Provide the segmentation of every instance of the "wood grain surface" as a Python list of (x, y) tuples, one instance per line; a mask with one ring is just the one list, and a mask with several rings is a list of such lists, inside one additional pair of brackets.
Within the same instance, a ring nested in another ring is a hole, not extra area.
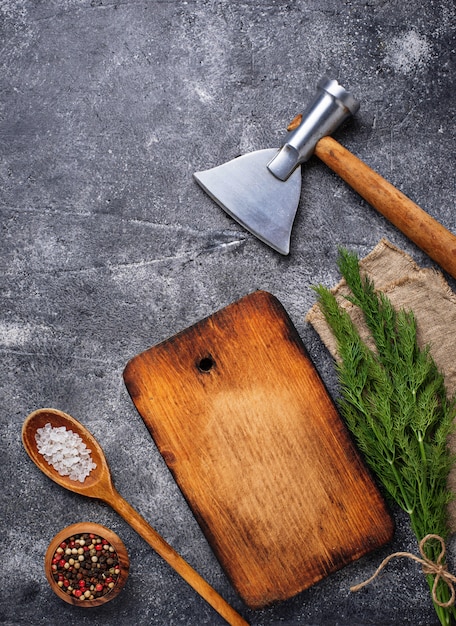
[(134, 357), (125, 368), (124, 379), (131, 397), (214, 551), (235, 588), (249, 607), (260, 608), (295, 595), (336, 570), (389, 541), (393, 531), (392, 520), (379, 493), (354, 446), (338, 413), (287, 314), (277, 299), (267, 292), (258, 290), (164, 342)]

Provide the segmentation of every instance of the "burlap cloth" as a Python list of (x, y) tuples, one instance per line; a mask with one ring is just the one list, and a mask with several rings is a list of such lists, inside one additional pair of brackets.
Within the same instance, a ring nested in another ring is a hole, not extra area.
[[(396, 308), (403, 308), (413, 311), (416, 317), (418, 341), (421, 346), (429, 345), (431, 353), (438, 367), (444, 375), (447, 390), (450, 395), (456, 393), (456, 297), (442, 275), (435, 270), (420, 268), (412, 258), (383, 238), (372, 251), (360, 261), (361, 272), (367, 274), (373, 281), (376, 289), (384, 292)], [(318, 305), (314, 304), (305, 318), (315, 329), (334, 358), (339, 359), (335, 340)], [(349, 291), (343, 280), (332, 289), (340, 303), (348, 312), (358, 328), (361, 336), (369, 346), (373, 345), (361, 313), (359, 309), (343, 298)], [(456, 499), (449, 505), (450, 527), (452, 532), (456, 531)], [(450, 488), (456, 496), (456, 467), (450, 472), (449, 483)], [(452, 452), (456, 454), (456, 433), (450, 437), (449, 446)]]

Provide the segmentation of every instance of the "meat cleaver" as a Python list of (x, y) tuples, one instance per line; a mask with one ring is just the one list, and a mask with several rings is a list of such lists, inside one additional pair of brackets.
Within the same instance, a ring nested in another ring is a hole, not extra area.
[(456, 279), (456, 236), (368, 166), (329, 136), (341, 123), (358, 110), (360, 104), (337, 81), (324, 78), (319, 82), (317, 95), (300, 118), (299, 124), (291, 129), (280, 149), (270, 149), (255, 151), (208, 170), (196, 172), (194, 178), (210, 197), (245, 228), (278, 252), (285, 255), (289, 253), (292, 227), (300, 199), (301, 183), (301, 165), (314, 154), (340, 176), (369, 203), (398, 228), (452, 276)]

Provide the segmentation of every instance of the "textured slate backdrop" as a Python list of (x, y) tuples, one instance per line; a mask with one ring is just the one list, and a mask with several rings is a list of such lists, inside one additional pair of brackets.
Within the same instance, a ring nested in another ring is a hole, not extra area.
[[(283, 302), (332, 394), (337, 394), (333, 363), (303, 316), (314, 302), (313, 283), (335, 284), (337, 246), (344, 245), (364, 256), (384, 235), (427, 267), (433, 263), (317, 160), (305, 167), (302, 198), (293, 233), (291, 255), (285, 258), (266, 247), (225, 215), (193, 182), (191, 174), (251, 150), (277, 146), (288, 121), (308, 103), (322, 74), (337, 78), (361, 100), (361, 112), (336, 137), (450, 229), (456, 231), (454, 133), (455, 10), (452, 0), (400, 3), (390, 0), (209, 1), (1, 0), (0, 88), (1, 286), (0, 299), (2, 507), (0, 537), (0, 624), (212, 624), (224, 623), (114, 512), (104, 505), (64, 491), (38, 472), (22, 448), (19, 431), (28, 412), (47, 405), (66, 411), (87, 425), (104, 446), (118, 489), (203, 576), (254, 625), (434, 625), (427, 587), (415, 563), (398, 560), (369, 589), (354, 596), (348, 586), (366, 577), (390, 550), (417, 550), (405, 517), (394, 508), (397, 529), (393, 545), (348, 567), (288, 602), (259, 612), (248, 611), (229, 584), (131, 402), (122, 381), (122, 369), (132, 356), (258, 288), (269, 290)], [(85, 519), (105, 524), (120, 534), (128, 547), (133, 568), (122, 596), (105, 607), (83, 613), (53, 596), (43, 575), (42, 559), (49, 540), (64, 526)], [(454, 560), (454, 543), (450, 542), (450, 560)]]

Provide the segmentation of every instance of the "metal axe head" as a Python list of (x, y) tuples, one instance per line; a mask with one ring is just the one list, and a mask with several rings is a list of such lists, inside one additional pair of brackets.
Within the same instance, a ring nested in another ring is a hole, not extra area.
[(318, 84), (318, 94), (303, 114), (299, 126), (288, 134), (281, 148), (255, 151), (208, 170), (196, 172), (193, 177), (215, 202), (245, 228), (274, 249), (286, 256), (289, 252), (292, 227), (300, 199), (301, 183), (300, 164), (309, 159), (319, 139), (332, 133), (345, 119), (358, 110), (359, 105), (349, 93), (334, 80), (323, 78)]

